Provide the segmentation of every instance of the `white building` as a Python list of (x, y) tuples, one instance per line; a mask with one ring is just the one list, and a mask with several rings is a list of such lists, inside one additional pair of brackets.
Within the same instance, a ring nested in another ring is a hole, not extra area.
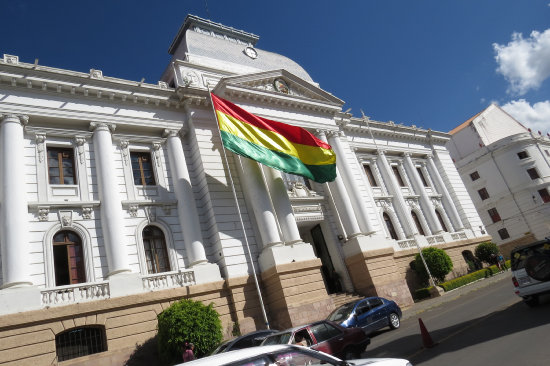
[[(448, 134), (354, 117), (341, 111), (344, 102), (320, 88), (302, 67), (286, 57), (255, 47), (258, 36), (189, 15), (169, 49), (173, 57), (158, 85), (115, 79), (93, 69), (87, 74), (21, 62), (17, 56), (5, 55), (0, 62), (0, 237), (1, 256), (0, 299), (0, 363), (8, 365), (47, 365), (64, 360), (64, 364), (121, 364), (136, 347), (156, 334), (156, 316), (172, 302), (185, 297), (214, 303), (228, 337), (237, 322), (242, 332), (265, 327), (264, 318), (279, 329), (325, 317), (335, 306), (330, 294), (344, 291), (393, 298), (403, 307), (410, 305), (416, 285), (409, 266), (420, 246), (437, 245), (449, 252), (457, 274), (468, 271), (463, 255), (488, 237), (445, 146)], [(327, 185), (308, 182), (227, 153), (227, 167), (207, 89), (260, 116), (304, 127), (330, 142), (337, 155), (338, 178)], [(253, 274), (258, 278), (260, 297)]]
[(493, 104), (467, 121), (450, 131), (451, 139), (447, 145), (459, 172), (487, 229), (494, 242), (500, 245), (503, 252), (507, 253), (517, 245), (524, 244), (550, 236), (550, 137), (526, 128), (499, 107)]

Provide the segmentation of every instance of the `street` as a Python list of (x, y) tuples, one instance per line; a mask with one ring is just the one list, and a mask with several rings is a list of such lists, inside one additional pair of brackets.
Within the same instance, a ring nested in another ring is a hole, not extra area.
[[(533, 308), (528, 307), (514, 294), (509, 272), (489, 284), (468, 292), (444, 295), (445, 302), (408, 317), (406, 313), (399, 329), (394, 331), (384, 329), (371, 335), (372, 340), (365, 353), (365, 357), (393, 357), (406, 358), (415, 365), (429, 366), (444, 365), (516, 365), (534, 366), (550, 364), (550, 348), (545, 340), (550, 332), (550, 297), (542, 297), (540, 306)], [(431, 339), (436, 345), (430, 348), (423, 347), (423, 338), (420, 332), (419, 317), (425, 326)]]

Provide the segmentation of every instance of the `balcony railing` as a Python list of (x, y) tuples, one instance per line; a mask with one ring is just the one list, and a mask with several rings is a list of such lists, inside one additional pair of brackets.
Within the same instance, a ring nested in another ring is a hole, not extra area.
[(106, 282), (92, 283), (86, 283), (73, 285), (61, 286), (51, 289), (42, 290), (41, 295), (42, 305), (47, 306), (66, 305), (75, 303), (105, 299), (110, 298), (109, 284)]
[(187, 271), (185, 272), (167, 272), (149, 275), (142, 276), (143, 288), (147, 290), (155, 290), (171, 288), (188, 286), (196, 284), (194, 271)]
[(445, 239), (443, 235), (436, 235), (432, 236), (426, 237), (427, 242), (431, 245), (439, 243), (445, 243)]
[(417, 246), (416, 241), (415, 239), (408, 239), (404, 240), (399, 240), (398, 242), (398, 246), (403, 249), (411, 248), (415, 248)]

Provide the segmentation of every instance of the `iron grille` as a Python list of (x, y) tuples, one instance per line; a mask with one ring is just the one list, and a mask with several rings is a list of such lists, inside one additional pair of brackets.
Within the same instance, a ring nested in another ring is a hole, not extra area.
[(107, 350), (105, 336), (105, 331), (103, 327), (82, 327), (69, 330), (59, 334), (56, 337), (56, 353), (59, 361), (63, 361), (96, 353), (102, 352)]

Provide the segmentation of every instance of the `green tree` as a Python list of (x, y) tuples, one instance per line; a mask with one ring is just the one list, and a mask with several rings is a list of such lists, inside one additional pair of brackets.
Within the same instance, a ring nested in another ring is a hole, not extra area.
[(491, 242), (485, 242), (478, 245), (475, 250), (475, 255), (479, 260), (488, 264), (496, 264), (497, 258), (499, 251), (497, 245)]
[(223, 337), (221, 321), (217, 312), (213, 307), (212, 303), (207, 306), (200, 302), (188, 299), (183, 299), (173, 304), (158, 315), (158, 329), (157, 342), (160, 358), (166, 362), (181, 362), (182, 358), (183, 345), (187, 342), (192, 342), (195, 346), (195, 356), (201, 356), (207, 354), (217, 346), (222, 341)]
[[(422, 253), (432, 276), (439, 282), (443, 282), (447, 274), (451, 272), (453, 264), (450, 258), (444, 250), (433, 247), (430, 247), (422, 249)], [(413, 268), (424, 281), (427, 281), (429, 277), (421, 257), (420, 254), (416, 254)]]

